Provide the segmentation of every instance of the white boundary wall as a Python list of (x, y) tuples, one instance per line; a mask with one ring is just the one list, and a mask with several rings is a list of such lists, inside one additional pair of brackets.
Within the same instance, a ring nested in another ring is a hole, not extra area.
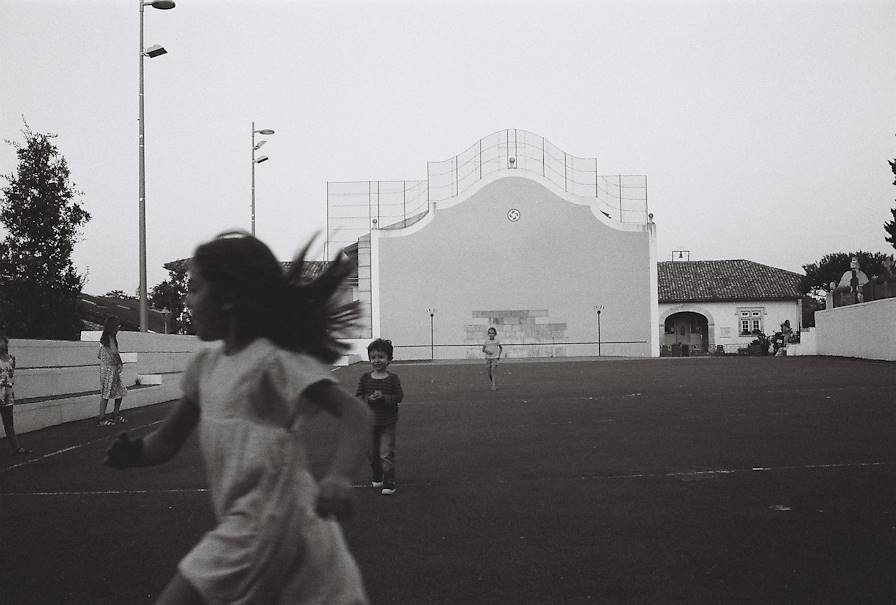
[(839, 356), (881, 360), (896, 361), (896, 297), (868, 302), (815, 312), (816, 354), (821, 355)]
[[(82, 332), (80, 342), (67, 341), (10, 339), (10, 352), (16, 356), (15, 393), (17, 401), (15, 408), (16, 433), (24, 433), (68, 422), (82, 420), (97, 416), (99, 409), (98, 343), (101, 332)], [(119, 332), (118, 339), (124, 363), (123, 380), (130, 390), (121, 407), (124, 411), (177, 399), (181, 396), (180, 383), (181, 376), (192, 354), (204, 347), (217, 346), (217, 342), (204, 343), (194, 336), (131, 332)], [(369, 339), (345, 341), (352, 347), (335, 365), (345, 365), (366, 359), (366, 349)]]
[[(24, 433), (59, 424), (98, 416), (99, 407), (98, 343), (101, 332), (82, 332), (81, 342), (14, 339), (10, 340), (10, 351), (16, 358), (15, 392), (17, 403), (15, 410), (16, 433)], [(124, 363), (123, 379), (130, 392), (121, 405), (124, 411), (172, 400), (180, 396), (180, 377), (192, 353), (206, 345), (193, 336), (130, 332), (119, 332), (118, 339)]]

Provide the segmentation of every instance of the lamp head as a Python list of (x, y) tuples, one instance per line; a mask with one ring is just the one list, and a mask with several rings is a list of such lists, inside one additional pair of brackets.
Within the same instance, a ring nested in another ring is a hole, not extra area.
[(153, 1), (144, 3), (145, 5), (148, 4), (154, 8), (158, 9), (163, 10), (173, 9), (175, 6), (175, 2), (170, 0), (155, 0)]
[(156, 44), (149, 47), (144, 50), (144, 55), (153, 58), (167, 53), (167, 50), (161, 45)]
[(264, 155), (262, 155), (255, 159), (255, 163), (259, 163), (259, 164), (269, 159), (268, 156)]
[(254, 147), (254, 149), (257, 150), (261, 148), (267, 141), (265, 140), (260, 140)]
[(265, 135), (271, 135), (275, 133), (275, 131), (271, 129), (263, 129), (259, 130), (255, 130), (255, 133)]

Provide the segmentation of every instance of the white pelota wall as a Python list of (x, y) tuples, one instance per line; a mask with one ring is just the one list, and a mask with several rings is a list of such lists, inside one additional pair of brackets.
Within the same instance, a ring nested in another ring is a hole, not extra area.
[[(602, 355), (657, 356), (655, 273), (652, 269), (654, 240), (653, 225), (621, 225), (605, 219), (586, 200), (574, 199), (535, 178), (503, 176), (481, 186), (466, 198), (436, 204), (426, 219), (404, 230), (372, 232), (371, 264), (374, 334), (391, 339), (403, 359), (431, 357), (431, 339), (435, 341), (434, 357), (451, 359), (477, 355), (488, 326), (494, 324), (511, 357), (597, 355), (596, 305), (602, 306), (601, 327)], [(428, 308), (437, 309), (432, 319)]]

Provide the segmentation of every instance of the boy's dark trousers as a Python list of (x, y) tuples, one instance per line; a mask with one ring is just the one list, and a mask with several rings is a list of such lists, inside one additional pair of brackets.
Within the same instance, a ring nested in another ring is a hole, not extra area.
[(386, 425), (373, 425), (372, 430), (372, 444), (369, 457), (372, 473), (373, 482), (383, 482), (385, 487), (395, 487), (395, 453), (396, 431), (397, 421)]

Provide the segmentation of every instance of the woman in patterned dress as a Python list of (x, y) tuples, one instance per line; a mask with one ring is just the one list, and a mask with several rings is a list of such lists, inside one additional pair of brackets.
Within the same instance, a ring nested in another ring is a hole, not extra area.
[[(117, 336), (120, 326), (120, 319), (114, 316), (110, 316), (105, 319), (103, 332), (100, 339), (100, 346), (97, 356), (100, 361), (99, 374), (101, 384), (99, 418), (97, 424), (101, 426), (112, 426), (117, 423), (123, 424), (127, 421), (120, 413), (122, 398), (127, 395), (127, 390), (122, 381), (122, 371), (123, 365), (118, 346)], [(107, 418), (106, 413), (109, 399), (114, 399), (114, 407), (113, 414)]]

